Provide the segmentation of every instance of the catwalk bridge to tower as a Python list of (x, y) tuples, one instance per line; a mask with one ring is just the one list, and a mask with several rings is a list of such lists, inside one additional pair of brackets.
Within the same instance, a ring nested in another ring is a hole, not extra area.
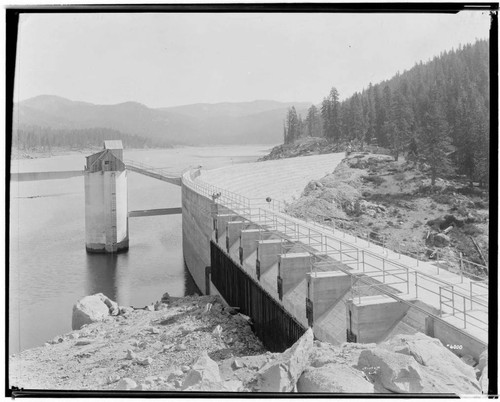
[(181, 185), (180, 174), (176, 175), (157, 168), (133, 161), (123, 161), (123, 146), (121, 140), (106, 140), (102, 151), (86, 157), (86, 165), (83, 172), (85, 187), (85, 216), (86, 250), (90, 253), (115, 253), (127, 251), (129, 247), (129, 228), (128, 219), (137, 217), (161, 215), (178, 214), (182, 212), (181, 207), (173, 208), (152, 209), (133, 211), (128, 212), (128, 182), (127, 171), (139, 173), (177, 186)]

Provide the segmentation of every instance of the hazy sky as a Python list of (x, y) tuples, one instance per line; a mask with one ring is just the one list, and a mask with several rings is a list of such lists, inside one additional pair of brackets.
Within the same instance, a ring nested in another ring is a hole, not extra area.
[(342, 99), (363, 88), (410, 68), (418, 61), (426, 61), (441, 52), (488, 36), (490, 20), (487, 12), (472, 11), (455, 14), (284, 14), (58, 14), (22, 15), (18, 45), (15, 100), (22, 100), (42, 94), (51, 94), (99, 104), (111, 104), (135, 100), (153, 108), (203, 102), (209, 103), (247, 101), (262, 99), (320, 102), (332, 86), (336, 86)]

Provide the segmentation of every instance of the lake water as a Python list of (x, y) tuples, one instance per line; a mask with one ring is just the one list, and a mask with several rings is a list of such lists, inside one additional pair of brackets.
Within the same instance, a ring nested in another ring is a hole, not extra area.
[[(101, 292), (122, 305), (144, 306), (158, 300), (166, 292), (173, 296), (191, 294), (198, 291), (184, 265), (182, 250), (182, 215), (170, 215), (129, 218), (130, 247), (128, 253), (116, 255), (103, 255), (87, 254), (85, 250), (85, 208), (83, 176), (45, 180), (10, 181), (9, 311), (9, 354), (40, 345), (57, 335), (71, 331), (72, 306), (80, 298), (86, 295)], [(144, 163), (178, 173), (186, 168), (202, 165), (206, 170), (234, 163), (254, 161), (269, 151), (270, 145), (252, 145), (248, 146), (192, 147), (159, 150), (124, 150), (124, 158)], [(181, 193), (179, 187), (129, 171), (128, 176), (128, 195), (129, 211), (181, 206)], [(48, 158), (12, 160), (12, 172), (38, 172), (83, 170), (87, 153), (72, 153)]]

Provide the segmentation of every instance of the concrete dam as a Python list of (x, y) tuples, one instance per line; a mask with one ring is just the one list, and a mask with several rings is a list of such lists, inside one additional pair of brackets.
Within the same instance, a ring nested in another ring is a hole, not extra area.
[[(88, 158), (86, 171), (87, 247), (113, 252), (128, 246), (128, 217), (182, 212), (182, 235), (184, 260), (196, 284), (202, 293), (220, 295), (224, 301), (252, 319), (256, 333), (271, 351), (282, 351), (290, 346), (311, 326), (317, 339), (336, 345), (346, 342), (379, 343), (397, 334), (423, 333), (437, 339), (459, 356), (469, 355), (476, 359), (488, 346), (488, 282), (470, 279), (461, 273), (452, 272), (430, 262), (420, 261), (340, 230), (314, 222), (308, 222), (286, 215), (283, 200), (295, 198), (309, 182), (333, 170), (343, 157), (340, 153), (293, 158), (293, 162), (282, 160), (243, 164), (206, 171), (199, 168), (186, 171), (179, 177), (155, 168), (122, 159), (121, 147), (108, 143), (103, 151)], [(126, 192), (126, 169), (176, 185), (181, 185), (182, 209), (127, 212), (126, 203), (120, 207), (113, 197)], [(111, 195), (103, 200), (95, 198), (103, 193)]]
[(297, 195), (310, 180), (320, 178), (338, 163), (333, 154), (294, 158), (293, 169), (283, 169), (283, 160), (252, 163), (235, 170), (231, 167), (205, 171), (197, 169), (182, 174), (182, 205), (183, 251), (186, 264), (200, 290), (206, 294), (218, 294), (229, 304), (252, 318), (256, 333), (271, 351), (285, 350), (309, 327), (313, 327), (315, 338), (335, 344), (345, 342), (378, 343), (396, 334), (424, 333), (438, 339), (458, 356), (470, 355), (476, 359), (488, 347), (488, 284), (443, 269), (429, 262), (419, 261), (330, 227), (293, 218), (284, 212), (284, 205), (275, 199)]

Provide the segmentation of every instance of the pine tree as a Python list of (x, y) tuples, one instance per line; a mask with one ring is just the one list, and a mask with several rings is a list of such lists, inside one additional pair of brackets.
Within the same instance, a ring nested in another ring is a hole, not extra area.
[(351, 99), (350, 106), (349, 117), (351, 130), (351, 134), (349, 139), (354, 140), (361, 145), (364, 141), (366, 131), (366, 127), (360, 94), (355, 93)]
[(371, 143), (374, 138), (376, 138), (376, 113), (374, 105), (374, 90), (372, 84), (370, 83), (367, 91), (365, 97), (367, 101), (367, 113), (366, 117), (367, 125), (367, 131), (365, 139), (368, 144)]
[(331, 127), (332, 137), (331, 137), (334, 142), (338, 142), (341, 138), (341, 134), (339, 118), (340, 110), (339, 94), (336, 88), (334, 86), (330, 92), (330, 99), (332, 107), (331, 110)]
[(299, 119), (296, 110), (294, 106), (288, 109), (286, 126), (287, 138), (286, 143), (292, 143), (299, 138), (300, 134), (300, 128)]
[(331, 131), (331, 106), (330, 101), (326, 98), (324, 98), (321, 105), (321, 115), (323, 122), (323, 136), (328, 139), (331, 139), (333, 135)]
[(431, 178), (431, 185), (434, 186), (438, 176), (442, 177), (453, 172), (453, 168), (449, 158), (449, 154), (452, 150), (449, 134), (449, 127), (446, 121), (441, 105), (441, 100), (438, 96), (437, 89), (433, 88), (430, 92), (429, 96), (424, 106), (423, 119), (420, 123), (419, 150), (420, 160), (428, 164)]
[(317, 106), (312, 105), (308, 110), (308, 115), (307, 113), (306, 121), (307, 135), (313, 137), (320, 137), (322, 133), (321, 129), (321, 125), (319, 113)]
[(386, 125), (386, 130), (389, 143), (396, 161), (397, 161), (399, 156), (407, 146), (411, 137), (411, 131), (413, 118), (413, 114), (408, 101), (404, 95), (402, 90), (398, 90), (391, 99), (391, 107), (388, 116), (388, 121)]
[[(390, 148), (396, 158), (407, 149), (412, 156), (417, 152), (421, 157), (428, 152), (421, 147), (426, 144), (426, 149), (444, 146), (449, 149), (450, 142), (455, 148), (453, 155), (452, 167), (462, 174), (466, 174), (470, 181), (489, 182), (489, 135), (490, 131), (489, 58), (489, 40), (479, 40), (473, 45), (460, 46), (455, 50), (444, 52), (427, 63), (419, 62), (411, 69), (402, 73), (398, 73), (391, 79), (375, 85), (370, 84), (367, 89), (340, 102), (338, 92), (334, 87), (323, 101), (318, 115), (324, 136), (331, 142), (338, 143), (347, 139), (355, 139)], [(431, 125), (440, 133), (444, 130), (447, 134), (443, 145), (440, 138), (432, 138)], [(306, 131), (310, 136), (313, 131), (312, 122), (308, 114)], [(440, 175), (446, 169), (440, 169)], [(445, 158), (447, 165), (450, 158)], [(432, 122), (427, 121), (430, 115)]]
[(340, 109), (339, 94), (336, 88), (334, 86), (330, 92), (329, 97), (324, 99), (322, 103), (321, 111), (321, 115), (323, 119), (324, 135), (326, 138), (333, 142), (337, 142), (341, 139), (340, 124)]
[(386, 119), (386, 114), (387, 112), (384, 106), (382, 97), (380, 93), (380, 86), (376, 85), (373, 90), (373, 94), (375, 115), (375, 125), (374, 136), (373, 141), (377, 143), (377, 145), (382, 145), (381, 143), (384, 136), (383, 133), (384, 124)]

